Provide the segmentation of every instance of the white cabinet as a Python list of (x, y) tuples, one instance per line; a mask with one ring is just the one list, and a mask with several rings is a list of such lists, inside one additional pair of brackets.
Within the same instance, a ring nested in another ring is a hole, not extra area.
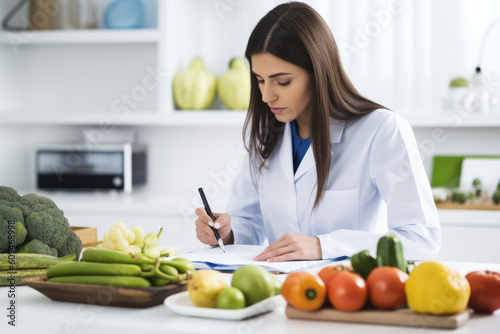
[(500, 240), (500, 227), (482, 227), (456, 226), (444, 225), (442, 228), (442, 244), (440, 252), (436, 259), (442, 261), (480, 262), (489, 263), (500, 263), (500, 243), (497, 241)]
[(445, 261), (488, 262), (489, 263), (500, 263), (500, 230), (500, 211), (492, 210), (443, 210), (438, 210), (441, 222), (442, 236), (442, 243), (441, 248), (436, 260)]

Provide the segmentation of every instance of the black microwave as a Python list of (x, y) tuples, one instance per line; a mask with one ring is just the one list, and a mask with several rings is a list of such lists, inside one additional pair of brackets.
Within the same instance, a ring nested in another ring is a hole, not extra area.
[(146, 184), (147, 168), (147, 151), (145, 145), (128, 143), (120, 144), (96, 144), (83, 143), (79, 144), (59, 144), (40, 147), (36, 151), (36, 172), (37, 188), (42, 189), (94, 189), (98, 190), (115, 189), (127, 193), (131, 193), (134, 186)]

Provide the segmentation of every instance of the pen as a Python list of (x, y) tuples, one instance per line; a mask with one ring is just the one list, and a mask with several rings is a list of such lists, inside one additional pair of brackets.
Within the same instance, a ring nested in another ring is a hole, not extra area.
[[(205, 209), (207, 213), (214, 223), (215, 223), (216, 219), (211, 210), (203, 190), (204, 189), (200, 188), (198, 190), (202, 199)], [(221, 237), (219, 231), (212, 226), (210, 226), (212, 229), (219, 245), (223, 251), (224, 252), (225, 252), (225, 248)]]

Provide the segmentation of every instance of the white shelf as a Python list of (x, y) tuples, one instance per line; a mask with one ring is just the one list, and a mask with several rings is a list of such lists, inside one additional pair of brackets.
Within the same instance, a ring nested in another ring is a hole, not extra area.
[(177, 111), (169, 113), (165, 113), (154, 111), (135, 111), (128, 114), (118, 114), (107, 111), (99, 112), (59, 112), (55, 113), (39, 112), (18, 112), (0, 113), (0, 125), (85, 125), (100, 124), (104, 121), (116, 125), (151, 126), (204, 126), (208, 125), (225, 126), (242, 126), (246, 115), (246, 111), (212, 110), (205, 110), (201, 111)]
[(446, 128), (473, 128), (500, 127), (500, 112), (493, 112), (487, 115), (470, 114), (462, 116), (458, 114), (448, 114), (441, 111), (436, 111), (436, 113), (414, 113), (402, 114), (403, 118), (404, 118), (411, 123), (412, 127), (423, 128), (443, 127)]
[[(109, 111), (84, 111), (50, 112), (41, 111), (37, 112), (30, 111), (8, 112), (0, 112), (0, 125), (12, 124), (17, 125), (34, 125), (38, 124), (51, 125), (68, 125), (99, 124), (104, 120), (110, 120), (116, 125), (159, 126), (170, 126), (174, 125), (185, 126), (201, 126), (208, 125), (239, 126), (243, 125), (246, 115), (246, 111), (240, 110), (209, 110), (195, 111), (185, 110), (168, 112), (152, 111), (135, 111), (126, 115), (116, 114)], [(413, 128), (483, 128), (500, 127), (500, 115), (475, 115), (463, 120), (458, 126), (456, 122), (447, 122), (437, 116), (420, 115), (408, 116), (403, 114), (403, 118), (409, 121)]]
[(235, 125), (239, 126), (243, 125), (246, 115), (246, 111), (240, 110), (208, 110), (204, 111), (179, 111), (172, 113), (169, 122), (174, 125), (197, 125), (201, 126), (208, 125)]
[(12, 45), (16, 46), (31, 45), (51, 45), (55, 44), (60, 45), (89, 44), (147, 43), (158, 43), (160, 34), (157, 29), (138, 29), (116, 30), (99, 29), (97, 30), (66, 30), (44, 31), (8, 32), (0, 32), (0, 45)]

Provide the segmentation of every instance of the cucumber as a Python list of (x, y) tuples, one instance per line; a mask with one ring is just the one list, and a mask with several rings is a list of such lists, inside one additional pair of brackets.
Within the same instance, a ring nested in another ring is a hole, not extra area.
[(40, 254), (26, 253), (16, 253), (12, 254), (6, 253), (2, 253), (0, 256), (0, 270), (4, 270), (31, 269), (36, 269), (47, 268), (58, 263), (70, 261), (74, 260), (76, 257), (74, 254), (59, 258), (52, 256)]
[(141, 277), (131, 276), (109, 276), (87, 275), (79, 275), (75, 276), (69, 276), (53, 277), (48, 279), (48, 282), (65, 283), (89, 284), (98, 285), (110, 285), (114, 286), (137, 287), (150, 287), (151, 283), (146, 279)]
[(60, 263), (48, 269), (47, 273), (47, 277), (69, 276), (82, 275), (116, 276), (139, 276), (141, 273), (141, 269), (139, 266), (130, 264), (112, 264), (104, 263), (82, 262), (68, 262), (64, 263)]
[[(26, 277), (34, 276), (44, 274), (46, 273), (47, 269), (22, 269), (18, 270), (0, 270), (0, 286), (10, 286), (13, 282), (17, 286), (24, 285), (21, 280)], [(9, 281), (13, 278), (15, 282)]]
[(395, 267), (401, 270), (406, 273), (407, 271), (405, 258), (404, 260), (403, 248), (402, 244), (398, 237), (394, 235), (388, 235), (380, 238), (377, 245), (377, 262), (378, 266), (388, 266)]

